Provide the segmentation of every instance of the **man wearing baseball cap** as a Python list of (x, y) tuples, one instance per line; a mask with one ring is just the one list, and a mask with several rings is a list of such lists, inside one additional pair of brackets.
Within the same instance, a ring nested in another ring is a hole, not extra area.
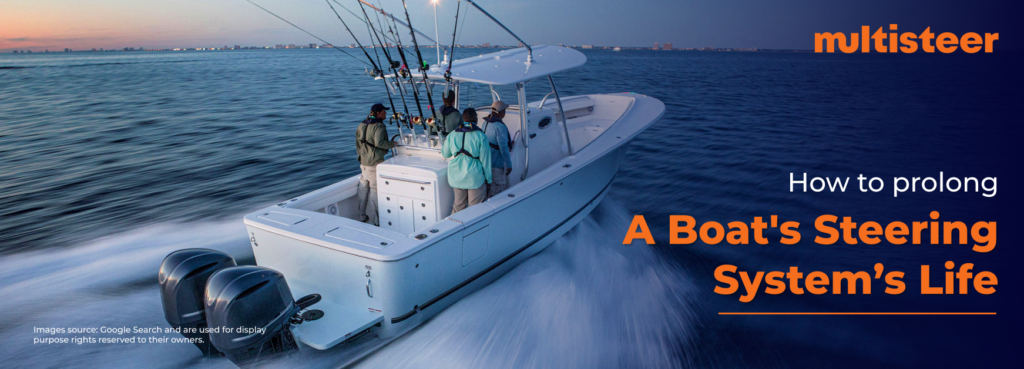
[(361, 175), (358, 187), (358, 215), (364, 222), (379, 226), (376, 171), (376, 166), (383, 161), (388, 151), (395, 146), (395, 142), (390, 140), (384, 122), (388, 109), (383, 104), (377, 103), (372, 106), (370, 115), (356, 129), (356, 144), (358, 159), (360, 163)]
[(490, 160), (491, 158), (492, 181), (488, 189), (488, 199), (505, 190), (508, 186), (508, 181), (507, 176), (512, 172), (512, 167), (510, 151), (514, 144), (511, 140), (509, 132), (507, 127), (502, 120), (505, 116), (505, 112), (509, 104), (499, 100), (492, 103), (490, 115), (484, 118), (485, 123), (483, 130), (486, 134), (491, 151)]

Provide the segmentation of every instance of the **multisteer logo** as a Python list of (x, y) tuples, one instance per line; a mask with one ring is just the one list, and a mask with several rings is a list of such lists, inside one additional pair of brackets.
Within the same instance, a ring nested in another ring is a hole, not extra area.
[(919, 34), (911, 32), (897, 33), (898, 28), (897, 24), (891, 24), (887, 27), (889, 32), (885, 32), (885, 27), (880, 27), (872, 33), (870, 26), (861, 26), (861, 33), (852, 33), (846, 34), (839, 32), (815, 33), (815, 52), (820, 53), (824, 52), (833, 53), (837, 47), (844, 53), (853, 53), (857, 52), (868, 53), (873, 51), (880, 53), (914, 53), (920, 50), (926, 53), (953, 53), (958, 49), (971, 54), (984, 50), (985, 53), (992, 53), (995, 41), (999, 40), (999, 33), (986, 33), (982, 34), (970, 32), (959, 35), (949, 32), (945, 32), (937, 34), (933, 33), (929, 27)]

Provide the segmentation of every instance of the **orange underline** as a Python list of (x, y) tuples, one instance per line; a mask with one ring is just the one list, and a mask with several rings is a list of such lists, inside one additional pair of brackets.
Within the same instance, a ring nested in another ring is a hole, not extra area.
[(718, 315), (996, 315), (996, 312), (719, 312)]

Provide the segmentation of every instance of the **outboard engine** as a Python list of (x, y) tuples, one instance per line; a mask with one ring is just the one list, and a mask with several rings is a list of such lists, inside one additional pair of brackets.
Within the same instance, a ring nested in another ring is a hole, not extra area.
[(268, 268), (256, 266), (241, 266), (222, 270), (214, 274), (207, 283), (206, 296), (206, 313), (212, 330), (210, 335), (213, 345), (239, 367), (248, 367), (261, 361), (286, 355), (299, 349), (290, 329), (292, 324), (300, 324), (304, 321), (319, 319), (324, 314), (318, 310), (302, 311), (320, 300), (320, 295), (309, 295), (296, 302), (282, 274)]
[(222, 252), (206, 249), (184, 249), (169, 254), (163, 261), (159, 270), (158, 279), (166, 321), (175, 329), (181, 329), (184, 336), (189, 339), (208, 357), (220, 354), (212, 344), (209, 335), (205, 331), (207, 324), (204, 307), (204, 294), (208, 278), (214, 273), (222, 269), (235, 266), (236, 262), (232, 257)]

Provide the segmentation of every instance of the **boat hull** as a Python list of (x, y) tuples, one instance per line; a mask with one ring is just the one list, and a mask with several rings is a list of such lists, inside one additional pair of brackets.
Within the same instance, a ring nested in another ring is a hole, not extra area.
[[(380, 314), (383, 318), (380, 326), (374, 328), (373, 334), (381, 338), (394, 337), (423, 322), (465, 296), (486, 285), (545, 248), (575, 226), (591, 212), (607, 193), (625, 153), (626, 146), (622, 146), (563, 179), (537, 191), (527, 198), (477, 221), (406, 258), (394, 261), (373, 260), (316, 245), (260, 228), (248, 226), (257, 263), (283, 273), (296, 296), (314, 293), (322, 294), (324, 301), (318, 307), (332, 305), (350, 307), (346, 309), (326, 309), (325, 313), (366, 314)], [(302, 333), (300, 328), (298, 335), (299, 340), (317, 349), (326, 349), (338, 342), (317, 342)], [(310, 326), (326, 322), (310, 322)]]

